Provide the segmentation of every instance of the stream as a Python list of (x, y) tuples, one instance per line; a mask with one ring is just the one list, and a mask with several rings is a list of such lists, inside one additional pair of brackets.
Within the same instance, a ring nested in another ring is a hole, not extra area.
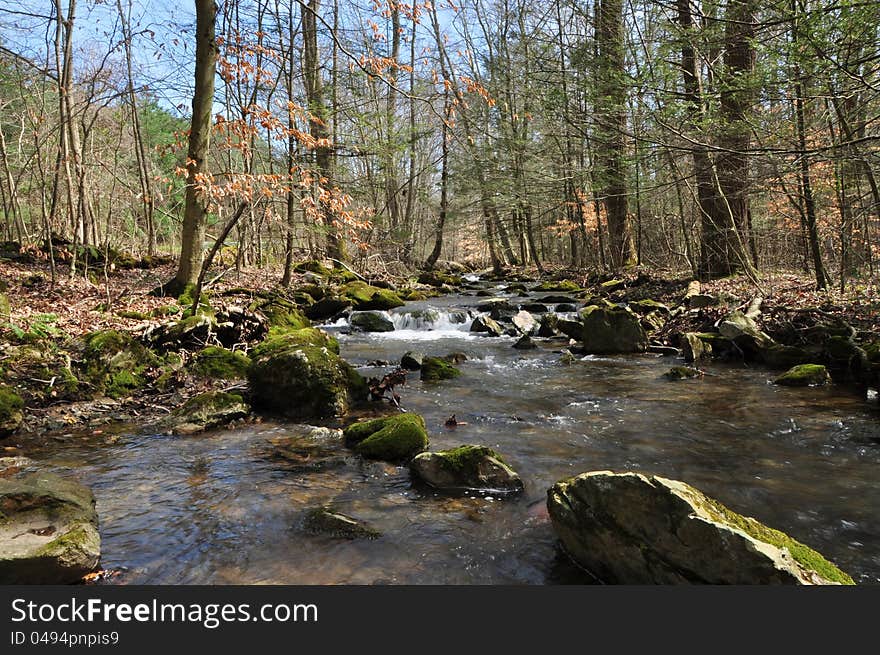
[[(302, 426), (269, 421), (187, 437), (146, 434), (124, 424), (107, 429), (119, 438), (101, 447), (75, 435), (35, 456), (58, 472), (78, 478), (95, 492), (103, 544), (102, 568), (123, 570), (115, 582), (146, 584), (587, 584), (593, 579), (570, 563), (559, 549), (545, 507), (546, 490), (558, 479), (591, 470), (642, 471), (685, 481), (743, 514), (753, 516), (820, 551), (862, 584), (880, 584), (880, 425), (877, 405), (841, 388), (793, 388), (773, 386), (771, 371), (739, 365), (707, 364), (704, 379), (670, 382), (661, 375), (681, 360), (652, 354), (608, 357), (587, 356), (570, 364), (561, 362), (562, 341), (537, 340), (538, 350), (513, 350), (514, 337), (484, 337), (467, 332), (478, 297), (457, 295), (411, 303), (390, 313), (397, 330), (385, 333), (348, 333), (345, 320), (325, 327), (339, 338), (342, 356), (368, 377), (388, 373), (408, 349), (438, 356), (460, 351), (468, 356), (457, 379), (423, 384), (415, 371), (398, 389), (404, 409), (424, 415), (434, 451), (471, 442), (497, 449), (525, 481), (525, 492), (513, 498), (443, 496), (411, 484), (407, 468), (357, 459), (340, 446), (337, 464), (325, 470), (292, 469), (266, 456), (268, 440), (305, 431)], [(301, 526), (306, 510), (324, 503), (368, 523), (383, 533), (378, 539), (349, 541), (307, 534)], [(449, 429), (443, 423), (453, 413), (461, 424)], [(387, 360), (389, 367), (367, 366), (376, 360)]]

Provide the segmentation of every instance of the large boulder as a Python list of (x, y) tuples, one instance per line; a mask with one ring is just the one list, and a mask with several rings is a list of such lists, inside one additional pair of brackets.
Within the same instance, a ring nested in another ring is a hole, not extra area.
[(852, 579), (818, 553), (781, 532), (765, 526), (753, 518), (739, 515), (683, 482), (635, 473), (617, 473), (597, 471), (562, 480), (548, 490), (548, 509), (553, 525), (567, 552), (574, 560), (604, 582), (626, 584), (853, 584)]
[(249, 381), (253, 405), (290, 418), (332, 417), (344, 415), (351, 406), (366, 399), (368, 392), (367, 384), (354, 368), (338, 356), (338, 344), (315, 328), (306, 328), (270, 338), (255, 349), (247, 377)]
[(641, 325), (638, 315), (624, 307), (602, 307), (593, 305), (584, 309), (581, 314), (581, 320), (583, 328), (582, 337), (585, 352), (593, 354), (606, 354), (644, 352), (648, 344), (647, 336)]
[(258, 311), (266, 316), (269, 327), (280, 327), (288, 329), (299, 329), (311, 326), (310, 320), (302, 313), (296, 304), (278, 295), (271, 295), (268, 297), (254, 302), (250, 309), (254, 311)]
[(250, 364), (250, 358), (242, 352), (229, 350), (218, 346), (210, 346), (197, 353), (190, 368), (197, 375), (208, 379), (219, 380), (232, 380), (245, 378), (247, 369)]
[(77, 582), (85, 575), (95, 569), (99, 561), (101, 543), (94, 497), (90, 489), (70, 480), (49, 473), (24, 473), (0, 479), (0, 584), (65, 584)]
[(774, 345), (773, 339), (761, 331), (753, 319), (745, 315), (742, 311), (736, 310), (725, 317), (718, 325), (718, 332), (725, 338), (731, 341), (736, 345), (746, 358), (760, 358), (760, 353)]
[(417, 455), (410, 463), (410, 470), (414, 476), (430, 486), (447, 492), (480, 491), (498, 493), (515, 493), (523, 490), (523, 482), (517, 473), (511, 469), (497, 452), (488, 447), (472, 445), (465, 445), (454, 449)]
[(513, 324), (519, 331), (521, 333), (525, 335), (530, 334), (534, 331), (537, 325), (537, 322), (532, 314), (525, 310), (521, 310), (513, 316), (511, 320)]
[(363, 457), (393, 462), (405, 461), (428, 448), (428, 438), (424, 419), (416, 414), (407, 413), (387, 417), (359, 422), (347, 427), (343, 433), (346, 444)]

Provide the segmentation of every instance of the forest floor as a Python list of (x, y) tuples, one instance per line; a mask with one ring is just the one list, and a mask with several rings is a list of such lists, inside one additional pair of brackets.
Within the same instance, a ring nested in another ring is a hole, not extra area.
[[(90, 332), (115, 329), (139, 337), (150, 327), (169, 320), (161, 311), (174, 300), (150, 295), (152, 290), (172, 277), (175, 266), (168, 264), (149, 269), (119, 270), (94, 269), (90, 279), (81, 274), (70, 277), (66, 266), (59, 266), (53, 283), (47, 261), (0, 261), (0, 277), (10, 304), (9, 317), (0, 319), (0, 367), (4, 383), (20, 392), (26, 401), (26, 418), (20, 431), (35, 437), (54, 430), (76, 428), (101, 433), (100, 426), (113, 421), (141, 422), (162, 415), (191, 396), (217, 386), (189, 379), (169, 390), (143, 389), (124, 397), (70, 401), (54, 392), (34, 394), (27, 387), (47, 382), (31, 371), (27, 380), (8, 360), (29, 341), (55, 342), (57, 350), (72, 354), (76, 350), (68, 345)], [(711, 331), (720, 319), (734, 309), (745, 309), (761, 298), (759, 327), (773, 337), (822, 323), (846, 322), (862, 340), (875, 341), (880, 313), (880, 289), (876, 283), (853, 281), (842, 294), (839, 290), (816, 291), (814, 282), (802, 274), (787, 272), (765, 273), (757, 286), (745, 277), (734, 277), (703, 283), (699, 291), (717, 297), (717, 304), (697, 311), (678, 311), (651, 339), (652, 343), (676, 346), (681, 333)], [(692, 279), (689, 274), (632, 272), (612, 278), (559, 268), (546, 273), (542, 279), (571, 280), (583, 288), (580, 298), (601, 295), (616, 303), (649, 299), (674, 307), (681, 306)], [(237, 290), (236, 302), (277, 289), (281, 271), (271, 268), (228, 270), (209, 289), (215, 299), (226, 291)], [(529, 281), (540, 279), (535, 270), (510, 270), (506, 279)], [(419, 287), (410, 279), (384, 279), (393, 286)], [(308, 273), (294, 277), (291, 289), (314, 280)], [(20, 447), (5, 440), (4, 449), (14, 455)], [(245, 388), (245, 382), (223, 387), (224, 390)], [(382, 278), (366, 276), (372, 283)], [(613, 287), (600, 285), (615, 280)]]

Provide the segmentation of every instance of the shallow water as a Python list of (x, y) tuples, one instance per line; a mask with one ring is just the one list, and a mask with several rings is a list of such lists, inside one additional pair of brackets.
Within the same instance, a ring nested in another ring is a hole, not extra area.
[[(525, 492), (517, 498), (449, 498), (412, 486), (406, 468), (360, 461), (338, 446), (337, 465), (321, 472), (290, 467), (266, 457), (269, 440), (304, 432), (301, 426), (267, 423), (188, 437), (145, 435), (120, 427), (117, 443), (98, 447), (72, 439), (44, 458), (94, 488), (101, 524), (104, 567), (125, 569), (117, 582), (157, 584), (555, 584), (591, 582), (559, 552), (544, 506), (546, 490), (558, 479), (589, 470), (642, 471), (686, 481), (739, 512), (756, 517), (820, 551), (862, 583), (880, 583), (880, 487), (875, 483), (880, 459), (880, 425), (877, 406), (838, 388), (798, 389), (771, 386), (772, 372), (740, 366), (709, 365), (703, 380), (669, 382), (661, 376), (676, 360), (659, 356), (587, 357), (568, 366), (560, 361), (561, 343), (542, 343), (538, 351), (513, 350), (514, 339), (474, 336), (443, 313), (436, 329), (401, 314), (430, 307), (443, 311), (472, 308), (481, 298), (449, 297), (411, 305), (391, 313), (401, 330), (380, 334), (343, 334), (337, 324), (342, 354), (366, 376), (381, 376), (388, 368), (364, 366), (378, 359), (394, 363), (410, 348), (433, 356), (462, 351), (469, 357), (456, 380), (423, 384), (413, 372), (399, 391), (404, 408), (425, 416), (434, 450), (472, 442), (497, 448), (525, 480)], [(347, 541), (306, 534), (300, 526), (306, 509), (323, 504), (366, 521), (383, 533), (376, 541)], [(450, 430), (443, 423), (452, 413), (465, 424)]]

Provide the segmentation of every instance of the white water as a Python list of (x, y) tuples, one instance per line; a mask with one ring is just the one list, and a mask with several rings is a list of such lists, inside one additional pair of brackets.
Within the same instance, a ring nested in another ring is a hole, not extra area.
[[(483, 336), (469, 331), (474, 318), (471, 312), (464, 310), (447, 311), (430, 306), (417, 311), (396, 313), (388, 312), (376, 312), (392, 322), (395, 328), (393, 332), (384, 332), (370, 333), (373, 338), (382, 339), (426, 341), (446, 338), (467, 339), (477, 339)], [(334, 322), (320, 327), (345, 330), (350, 327), (349, 318), (341, 318)]]

